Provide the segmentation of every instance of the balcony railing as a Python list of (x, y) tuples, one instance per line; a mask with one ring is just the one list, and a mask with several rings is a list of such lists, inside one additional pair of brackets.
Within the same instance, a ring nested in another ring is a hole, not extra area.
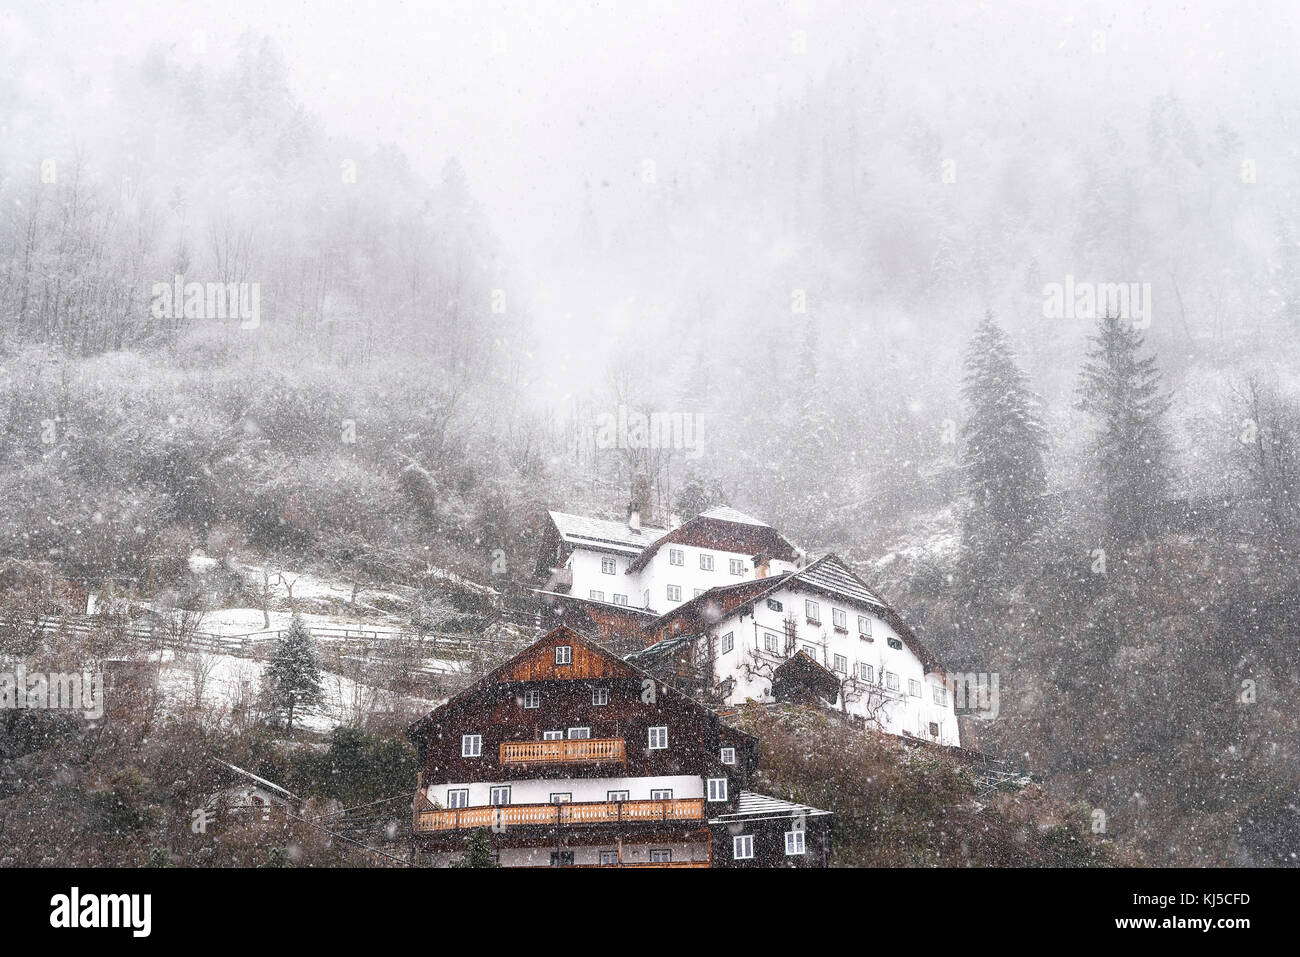
[(604, 762), (626, 763), (625, 743), (623, 738), (602, 738), (598, 739), (558, 739), (537, 741), (505, 742), (500, 745), (500, 763), (504, 765), (525, 763), (554, 764)]
[(636, 801), (513, 805), (462, 808), (422, 811), (415, 815), (414, 830), (425, 832), (484, 827), (541, 826), (565, 824), (644, 823), (664, 821), (698, 821), (704, 819), (704, 798), (655, 801), (647, 800)]

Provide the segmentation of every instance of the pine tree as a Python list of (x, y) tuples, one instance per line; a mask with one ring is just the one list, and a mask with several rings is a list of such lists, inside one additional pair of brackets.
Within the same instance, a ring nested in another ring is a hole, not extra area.
[(1029, 390), (1027, 378), (1017, 365), (1007, 337), (989, 313), (979, 325), (965, 355), (962, 392), (969, 409), (964, 435), (963, 464), (965, 486), (973, 504), (965, 528), (967, 543), (977, 559), (1000, 561), (1035, 532), (1042, 522), (1042, 501), (1046, 480), (1044, 455), (1050, 443), (1040, 417), (1038, 397)]
[(277, 643), (276, 654), (265, 674), (269, 683), (272, 709), (287, 716), (287, 728), (292, 729), (295, 710), (301, 706), (318, 703), (322, 696), (312, 636), (300, 618), (295, 615), (289, 628)]
[(1170, 403), (1161, 386), (1161, 376), (1154, 356), (1141, 357), (1145, 338), (1125, 320), (1108, 316), (1100, 321), (1097, 332), (1092, 336), (1079, 387), (1080, 408), (1092, 415), (1097, 423), (1094, 451), (1097, 483), (1104, 506), (1105, 531), (1111, 541), (1120, 543), (1149, 535), (1167, 486), (1167, 439), (1161, 420)]
[(467, 844), (467, 850), (461, 859), (451, 866), (460, 868), (496, 868), (500, 866), (494, 856), (488, 831), (484, 828), (479, 828), (472, 833)]

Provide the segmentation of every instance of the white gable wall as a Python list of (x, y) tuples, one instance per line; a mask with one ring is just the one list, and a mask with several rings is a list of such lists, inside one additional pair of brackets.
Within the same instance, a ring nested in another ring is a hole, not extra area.
[[(960, 743), (954, 704), (939, 674), (926, 675), (921, 661), (869, 605), (783, 587), (769, 597), (783, 604), (780, 612), (769, 607), (766, 599), (759, 599), (751, 611), (733, 613), (712, 628), (716, 658), (715, 673), (718, 680), (733, 678), (736, 682), (727, 703), (740, 704), (747, 700), (772, 701), (770, 672), (786, 658), (785, 619), (792, 614), (796, 628), (795, 651), (803, 650), (833, 673), (836, 654), (845, 657), (848, 674), (858, 678), (861, 663), (871, 666), (873, 685), (855, 700), (851, 689), (846, 709), (851, 714), (875, 719), (882, 730), (897, 734), (907, 733), (931, 741), (929, 723), (939, 724), (939, 744), (956, 745)], [(809, 624), (804, 601), (818, 602), (820, 625)], [(870, 617), (871, 641), (858, 636), (858, 615)], [(837, 631), (832, 623), (834, 607), (845, 611), (847, 632)], [(731, 652), (723, 653), (723, 637), (730, 632), (735, 638)], [(898, 691), (888, 689), (886, 676), (891, 673), (898, 676)], [(765, 637), (775, 637), (776, 655), (767, 653)], [(920, 697), (911, 694), (910, 680), (920, 683)], [(896, 638), (902, 649), (890, 648), (888, 638)], [(945, 703), (935, 703), (936, 688)]]

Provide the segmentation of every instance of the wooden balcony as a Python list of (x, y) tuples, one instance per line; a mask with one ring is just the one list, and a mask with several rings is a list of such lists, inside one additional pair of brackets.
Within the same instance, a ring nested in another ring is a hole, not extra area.
[(626, 763), (625, 742), (621, 737), (600, 739), (574, 739), (510, 742), (500, 744), (500, 761), (501, 765), (514, 764), (567, 764), (605, 762)]
[(658, 801), (646, 800), (635, 801), (513, 805), (431, 810), (416, 812), (413, 828), (418, 832), (431, 832), (484, 827), (501, 829), (510, 827), (631, 823), (649, 823), (665, 821), (703, 821), (705, 816), (705, 802), (703, 798)]

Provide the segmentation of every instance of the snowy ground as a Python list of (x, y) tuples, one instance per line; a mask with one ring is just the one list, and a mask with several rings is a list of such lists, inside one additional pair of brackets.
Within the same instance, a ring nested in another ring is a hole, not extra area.
[[(265, 663), (257, 660), (221, 654), (176, 653), (170, 650), (153, 655), (152, 660), (160, 662), (159, 683), (168, 707), (178, 709), (195, 707), (196, 668), (206, 670), (200, 706), (217, 721), (225, 721), (241, 704), (250, 708), (257, 702)], [(327, 731), (339, 725), (358, 722), (368, 712), (401, 706), (404, 711), (431, 711), (441, 700), (405, 697), (362, 684), (344, 676), (322, 670), (321, 683), (323, 698), (321, 704), (307, 708), (295, 721), (305, 728), (318, 731)]]

